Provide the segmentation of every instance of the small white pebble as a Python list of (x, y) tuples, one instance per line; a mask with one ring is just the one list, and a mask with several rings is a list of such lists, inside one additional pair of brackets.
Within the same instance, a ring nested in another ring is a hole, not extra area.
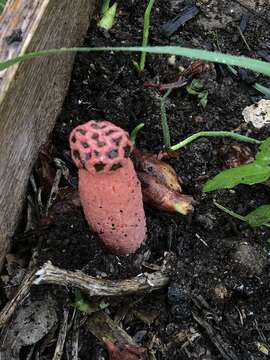
[(173, 55), (169, 57), (168, 60), (169, 65), (174, 66), (176, 61), (176, 57), (177, 56)]

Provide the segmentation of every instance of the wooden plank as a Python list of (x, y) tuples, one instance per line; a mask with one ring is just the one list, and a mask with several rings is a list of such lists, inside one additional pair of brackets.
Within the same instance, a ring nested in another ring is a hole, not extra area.
[[(10, 243), (10, 238), (15, 230), (25, 198), (27, 184), (33, 164), (36, 159), (40, 146), (45, 143), (52, 129), (63, 102), (68, 87), (74, 55), (64, 55), (35, 59), (12, 67), (0, 73), (0, 225), (0, 270)], [(89, 20), (95, 6), (95, 0), (74, 0), (70, 1), (48, 0), (9, 0), (4, 12), (0, 18), (0, 60), (6, 59), (27, 52), (50, 48), (80, 46), (89, 25)], [(21, 30), (22, 42), (12, 42), (10, 37), (17, 30)]]

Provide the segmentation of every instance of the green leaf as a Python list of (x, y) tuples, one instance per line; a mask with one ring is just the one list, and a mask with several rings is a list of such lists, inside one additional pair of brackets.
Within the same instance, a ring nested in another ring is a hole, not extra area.
[(270, 88), (268, 88), (258, 83), (256, 83), (253, 85), (253, 89), (254, 88), (258, 91), (262, 93), (265, 97), (270, 98)]
[(270, 137), (267, 138), (267, 139), (263, 141), (263, 142), (260, 146), (255, 158), (256, 162), (262, 164), (266, 165), (270, 165)]
[(103, 0), (102, 6), (101, 9), (101, 15), (103, 16), (108, 9), (109, 9), (110, 5), (110, 0)]
[(243, 184), (252, 185), (258, 183), (264, 182), (269, 178), (270, 174), (270, 166), (262, 165), (255, 162), (248, 164), (244, 165), (234, 168), (225, 170), (221, 172), (216, 176), (212, 179), (211, 179), (204, 185), (203, 190), (205, 192), (209, 192), (214, 190), (228, 188), (232, 188), (239, 184)]
[(76, 289), (75, 292), (75, 300), (74, 307), (83, 313), (86, 314), (90, 315), (106, 308), (110, 305), (109, 303), (105, 303), (103, 300), (99, 303), (90, 303), (84, 296), (80, 290)]
[(102, 310), (107, 309), (105, 308), (109, 307), (110, 304), (108, 303), (106, 303), (102, 300), (99, 304), (99, 308)]
[[(147, 47), (148, 43), (149, 34), (150, 26), (150, 21), (151, 13), (155, 0), (149, 0), (147, 7), (144, 14), (144, 25), (143, 32), (142, 47)], [(146, 59), (146, 52), (142, 52), (141, 55), (140, 61), (139, 68), (141, 72), (144, 71)]]
[(199, 105), (200, 105), (204, 108), (206, 107), (208, 100), (208, 92), (207, 90), (203, 90), (204, 85), (204, 81), (200, 79), (193, 79), (191, 83), (188, 85), (186, 87), (187, 92), (191, 95), (197, 96), (200, 101), (199, 100)]
[(248, 222), (250, 226), (255, 227), (263, 225), (266, 225), (269, 221), (270, 223), (270, 205), (262, 205), (254, 210), (244, 217), (245, 221), (247, 221)]
[(134, 68), (139, 72), (140, 72), (140, 67), (138, 63), (139, 62), (137, 62), (134, 60), (131, 61), (131, 62)]
[(208, 100), (208, 91), (206, 90), (202, 91), (198, 96), (198, 97), (200, 100), (199, 104), (204, 108), (207, 106)]
[(117, 3), (115, 3), (107, 10), (106, 10), (104, 14), (98, 24), (98, 26), (108, 31), (113, 27), (115, 20), (116, 13), (117, 7)]
[(237, 66), (243, 68), (252, 70), (265, 75), (270, 76), (270, 64), (267, 62), (254, 59), (242, 56), (236, 56), (217, 52), (213, 52), (205, 50), (187, 48), (176, 46), (156, 46), (152, 47), (118, 47), (80, 48), (66, 48), (42, 50), (43, 51), (28, 53), (8, 60), (0, 61), (0, 71), (5, 69), (15, 64), (37, 57), (77, 52), (103, 52), (107, 51), (136, 52), (145, 52), (155, 54), (161, 54), (183, 56), (195, 59), (199, 59), (207, 61)]
[(239, 184), (246, 184), (250, 185), (263, 182), (269, 178), (270, 174), (270, 137), (262, 142), (256, 155), (255, 161), (249, 164), (240, 166), (236, 168), (225, 170), (220, 173), (215, 177), (207, 182), (203, 187), (203, 191), (207, 192), (223, 188), (231, 188)]
[(188, 94), (197, 96), (199, 93), (199, 92), (192, 87), (192, 84), (190, 84), (186, 86), (186, 91), (187, 89)]

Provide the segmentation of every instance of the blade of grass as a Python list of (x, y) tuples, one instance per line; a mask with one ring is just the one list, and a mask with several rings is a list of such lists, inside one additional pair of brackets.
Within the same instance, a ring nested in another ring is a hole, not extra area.
[(64, 54), (66, 53), (83, 52), (87, 53), (111, 51), (120, 52), (143, 52), (157, 54), (175, 55), (188, 57), (194, 59), (198, 59), (213, 62), (232, 65), (252, 70), (265, 75), (270, 76), (270, 64), (264, 61), (257, 60), (241, 56), (237, 56), (197, 49), (193, 49), (175, 46), (157, 46), (153, 47), (108, 47), (86, 48), (68, 48), (52, 49), (29, 53), (7, 60), (0, 61), (0, 71), (5, 69), (12, 65), (34, 58), (44, 56)]
[[(270, 99), (270, 88), (268, 88), (256, 82), (256, 83), (252, 85), (252, 87), (267, 97), (269, 97)], [(228, 65), (227, 66), (227, 67), (232, 74), (236, 76), (237, 76), (238, 73), (237, 72), (232, 66)]]
[(163, 136), (163, 143), (166, 150), (167, 148), (167, 150), (171, 148), (171, 144), (170, 131), (167, 120), (166, 105), (166, 100), (172, 91), (172, 89), (170, 89), (161, 97), (160, 104), (161, 121)]
[(256, 83), (253, 85), (253, 89), (254, 88), (258, 91), (260, 92), (265, 96), (269, 98), (270, 98), (270, 88), (268, 88), (258, 83)]
[(202, 137), (229, 137), (239, 141), (256, 144), (260, 144), (263, 142), (256, 139), (236, 133), (228, 131), (203, 131), (194, 134), (182, 141), (177, 144), (170, 147), (170, 150), (175, 151), (176, 151), (189, 144), (195, 140)]
[[(155, 0), (149, 0), (144, 16), (144, 25), (143, 34), (142, 47), (147, 47), (148, 43), (149, 34), (150, 24), (150, 19), (151, 13)], [(146, 58), (146, 52), (142, 52), (141, 55), (139, 69), (140, 67), (140, 71), (144, 71)]]

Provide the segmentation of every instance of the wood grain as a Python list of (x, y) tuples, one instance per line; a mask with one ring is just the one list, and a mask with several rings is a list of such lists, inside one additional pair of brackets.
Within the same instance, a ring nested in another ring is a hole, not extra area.
[[(0, 72), (0, 133), (1, 137), (0, 146), (0, 270), (10, 243), (10, 238), (14, 232), (24, 202), (29, 176), (40, 147), (47, 139), (52, 129), (62, 104), (68, 87), (74, 55), (60, 55), (30, 60)], [(0, 18), (0, 59), (4, 60), (28, 52), (51, 48), (80, 46), (89, 25), (89, 19), (93, 12), (95, 5), (95, 0), (74, 0), (70, 1), (48, 0), (10, 0)], [(22, 34), (22, 42), (11, 42), (10, 36), (20, 29)]]

